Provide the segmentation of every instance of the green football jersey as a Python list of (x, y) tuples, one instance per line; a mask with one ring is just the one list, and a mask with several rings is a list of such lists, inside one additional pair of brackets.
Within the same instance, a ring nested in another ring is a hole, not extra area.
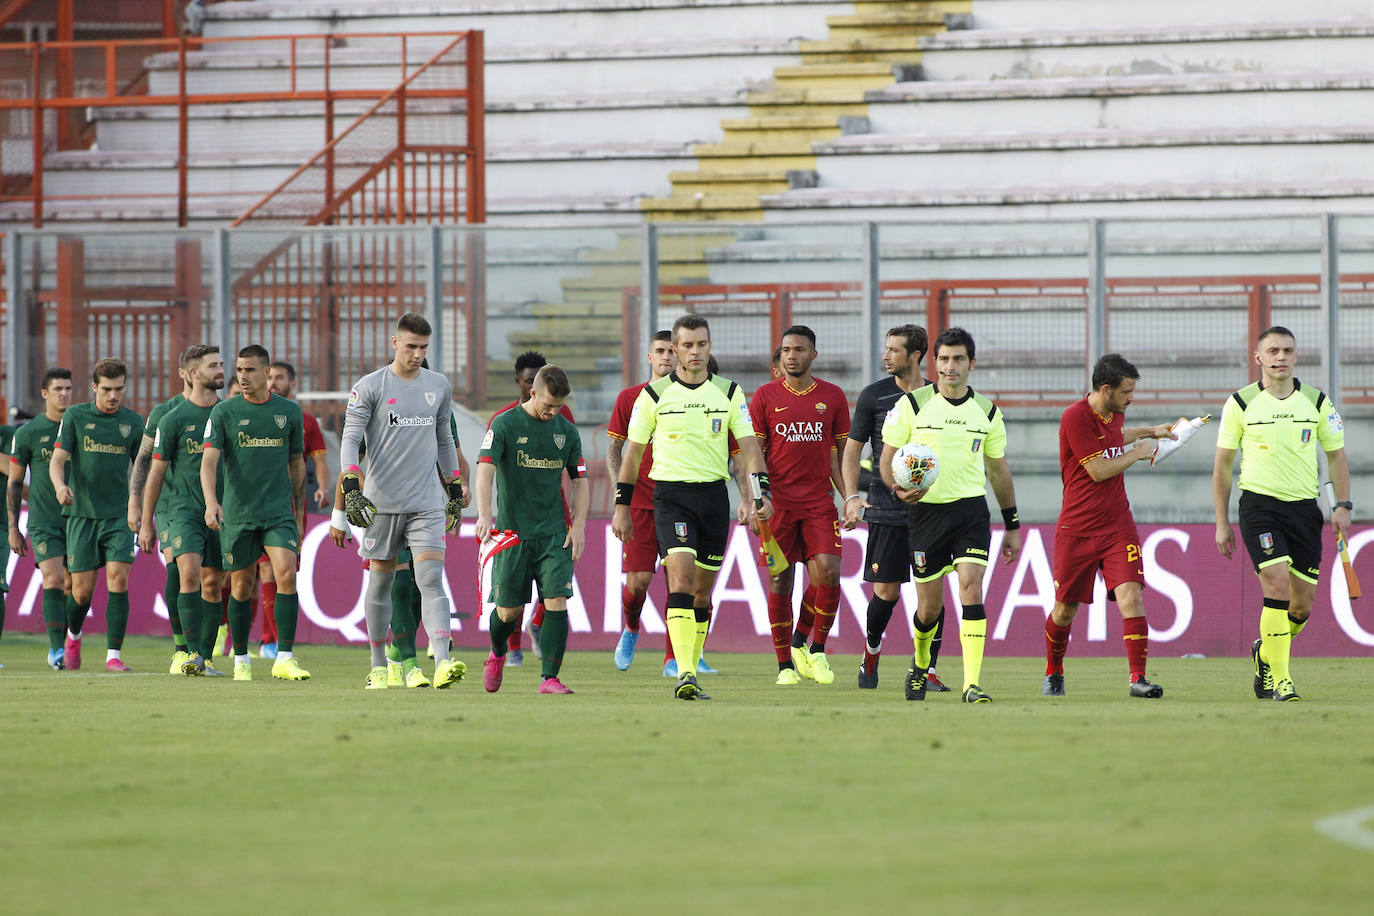
[(73, 406), (66, 411), (59, 432), (59, 445), (71, 455), (70, 485), (75, 494), (74, 505), (63, 507), (63, 515), (97, 519), (123, 519), (127, 513), (129, 494), (129, 470), (139, 450), (144, 423), (142, 416), (123, 405), (113, 414), (102, 413), (91, 401)]
[[(50, 462), (57, 440), (60, 423), (49, 419), (44, 415), (40, 415), (18, 428), (14, 436), (12, 456), (17, 463), (29, 469), (29, 485), (28, 502), (30, 525), (56, 526), (62, 524), (62, 508), (58, 502), (50, 476)], [(66, 473), (70, 480), (70, 466)]]
[[(169, 462), (157, 506), (160, 523), (185, 515), (204, 515), (205, 503), (200, 478), (200, 472), (205, 440), (204, 432), (214, 406), (200, 407), (187, 400), (163, 413), (154, 436), (153, 458)], [(224, 463), (220, 462), (217, 476), (217, 498), (223, 500)]]
[(222, 505), (226, 522), (237, 525), (267, 524), (284, 519), (293, 519), (291, 482), (288, 474), (291, 455), (303, 455), (303, 415), (299, 404), (274, 394), (265, 403), (255, 404), (240, 396), (221, 401), (212, 409), (204, 431), (204, 445), (219, 448), (224, 472)]
[[(7, 425), (0, 425), (0, 468), (4, 469), (7, 477), (13, 451), (14, 436), (16, 432), (15, 428)], [(0, 499), (0, 526), (8, 528), (8, 515), (7, 498)], [(4, 580), (5, 571), (0, 568), (0, 581)]]
[[(144, 428), (144, 436), (155, 440), (157, 430), (161, 420), (168, 412), (186, 401), (184, 394), (177, 394), (155, 406), (150, 412)], [(165, 483), (155, 507), (155, 515), (161, 516), (170, 509), (169, 501), (170, 493)]]
[(561, 491), (561, 476), (566, 471), (573, 480), (587, 476), (577, 427), (559, 414), (547, 421), (537, 420), (520, 406), (496, 416), (486, 434), (478, 461), (495, 464), (499, 506), (497, 526), (514, 530), (524, 539), (566, 534)]

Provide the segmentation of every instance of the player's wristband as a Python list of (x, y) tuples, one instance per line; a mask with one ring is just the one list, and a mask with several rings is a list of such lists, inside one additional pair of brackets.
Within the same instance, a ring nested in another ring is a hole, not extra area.
[(345, 493), (362, 489), (361, 488), (359, 477), (356, 474), (350, 473), (344, 475), (341, 481), (341, 488)]
[(1353, 501), (1339, 501), (1335, 503), (1335, 508), (1342, 508), (1353, 512)]
[(844, 501), (846, 504), (849, 500), (860, 499), (862, 498), (858, 493), (847, 496)]
[(1002, 508), (1001, 511), (1006, 531), (1011, 531), (1019, 529), (1020, 523), (1018, 511), (1016, 506), (1006, 508)]
[(750, 475), (757, 483), (757, 491), (764, 496), (771, 496), (770, 479), (768, 473), (754, 473)]
[(346, 532), (350, 530), (349, 524), (344, 510), (340, 509), (333, 509), (331, 516), (331, 527)]
[(627, 483), (617, 482), (615, 486), (615, 504), (618, 506), (630, 506), (635, 489), (635, 483)]

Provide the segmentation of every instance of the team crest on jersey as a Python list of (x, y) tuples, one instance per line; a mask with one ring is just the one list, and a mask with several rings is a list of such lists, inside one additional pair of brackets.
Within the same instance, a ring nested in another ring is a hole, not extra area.
[(981, 450), (982, 438), (973, 438), (971, 445), (971, 452), (976, 454)]
[(1272, 534), (1267, 532), (1259, 535), (1259, 543), (1261, 547), (1267, 551), (1273, 550), (1274, 542)]
[(718, 434), (722, 429), (722, 420), (718, 418), (712, 420), (712, 434)]
[(556, 448), (561, 450), (564, 446), (566, 442), (566, 435), (562, 434), (554, 434), (552, 437)]
[(119, 424), (119, 428), (121, 437), (128, 437), (132, 431), (132, 426), (129, 424)]
[(1312, 431), (1308, 429), (1303, 429), (1301, 432), (1301, 443), (1305, 445), (1310, 442)]
[(226, 563), (230, 564), (234, 563), (234, 556), (232, 552), (224, 552), (224, 559)]
[(274, 415), (274, 420), (279, 429), (284, 429), (287, 423), (287, 417), (284, 415)]
[(680, 542), (685, 542), (687, 538), (687, 526), (685, 522), (674, 522), (674, 531)]
[(176, 537), (173, 543), (174, 548), (180, 548), (182, 545), (182, 537)]
[(436, 393), (432, 392), (425, 392), (424, 395), (426, 401), (429, 406), (434, 406), (437, 399)]
[(35, 543), (35, 552), (39, 555), (46, 555), (47, 551), (47, 545), (45, 541)]
[(815, 409), (820, 413), (824, 413), (827, 409), (827, 406), (825, 402), (817, 402), (815, 405)]
[(365, 538), (364, 541), (366, 548), (370, 550), (374, 549), (377, 542), (377, 538)]

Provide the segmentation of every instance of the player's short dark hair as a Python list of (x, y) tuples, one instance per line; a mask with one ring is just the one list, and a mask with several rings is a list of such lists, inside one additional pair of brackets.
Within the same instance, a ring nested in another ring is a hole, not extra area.
[(772, 354), (771, 362), (771, 366), (775, 368), (779, 365), (781, 358), (781, 345), (775, 348)]
[(964, 346), (970, 360), (975, 359), (975, 344), (972, 335), (963, 328), (952, 327), (945, 330), (937, 337), (933, 347), (933, 352), (937, 358), (942, 346)]
[(547, 360), (543, 354), (536, 351), (531, 350), (520, 354), (516, 357), (514, 365), (514, 370), (517, 375), (528, 369), (533, 369), (538, 370), (547, 365)]
[(719, 375), (719, 365), (714, 355), (708, 357), (707, 367), (708, 375)]
[(183, 371), (207, 355), (220, 352), (220, 347), (212, 345), (197, 344), (186, 347), (179, 356), (179, 366)]
[(813, 330), (806, 326), (802, 325), (793, 325), (784, 330), (781, 336), (784, 338), (788, 336), (800, 336), (808, 339), (814, 350), (816, 344), (816, 336)]
[(651, 341), (655, 341), (672, 342), (673, 336), (671, 330), (659, 330), (652, 336)]
[[(289, 381), (295, 382), (297, 374), (294, 365), (289, 362), (282, 360), (273, 361), (270, 365), (273, 368), (277, 368), (282, 370), (287, 374)], [(428, 368), (423, 363), (427, 361), (422, 361), (422, 368)]]
[(692, 314), (688, 314), (680, 317), (675, 321), (672, 327), (672, 338), (675, 343), (678, 329), (692, 330), (706, 329), (708, 333), (708, 340), (710, 332), (708, 320), (700, 315)]
[(1105, 385), (1112, 389), (1118, 388), (1126, 378), (1138, 380), (1140, 376), (1135, 366), (1119, 354), (1109, 353), (1099, 358), (1094, 365), (1091, 380), (1093, 390), (1097, 390)]
[(535, 377), (535, 384), (542, 384), (550, 396), (561, 398), (567, 397), (571, 392), (571, 386), (565, 371), (557, 366), (547, 364), (540, 368)]
[(906, 342), (905, 346), (908, 356), (919, 351), (922, 357), (928, 352), (929, 346), (928, 336), (925, 328), (912, 324), (905, 324), (891, 328), (886, 331), (886, 337), (896, 336), (904, 338)]
[(127, 378), (128, 374), (127, 364), (122, 359), (107, 357), (96, 362), (92, 370), (93, 383), (98, 385), (100, 379), (110, 379)]
[(432, 336), (432, 327), (423, 315), (411, 312), (404, 314), (397, 320), (396, 327), (397, 332), (405, 331), (426, 337)]
[(1296, 335), (1289, 329), (1283, 326), (1274, 325), (1260, 332), (1257, 338), (1257, 346), (1267, 337), (1273, 335), (1279, 335), (1291, 337), (1296, 342)]
[(270, 364), (271, 360), (270, 355), (267, 349), (257, 344), (251, 344), (245, 346), (238, 351), (237, 358), (253, 358), (257, 359), (265, 365)]
[(72, 370), (62, 367), (50, 367), (44, 374), (41, 381), (40, 390), (46, 390), (51, 382), (58, 379), (72, 380)]

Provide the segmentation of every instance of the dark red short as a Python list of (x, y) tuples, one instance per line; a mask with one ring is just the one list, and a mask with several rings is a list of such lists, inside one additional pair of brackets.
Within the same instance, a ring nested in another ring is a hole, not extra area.
[(831, 505), (805, 509), (789, 509), (775, 508), (768, 524), (789, 563), (803, 562), (819, 554), (841, 555), (842, 548), (837, 511)]
[(1053, 555), (1053, 571), (1056, 601), (1063, 603), (1091, 603), (1094, 595), (1095, 575), (1101, 571), (1111, 598), (1115, 600), (1113, 589), (1129, 581), (1144, 584), (1143, 565), (1138, 534), (1133, 523), (1112, 531), (1085, 537), (1077, 537), (1061, 533), (1055, 535)]
[(631, 507), (630, 513), (633, 530), (633, 538), (622, 545), (622, 572), (654, 572), (659, 555), (659, 548), (655, 525), (655, 516), (652, 510)]

